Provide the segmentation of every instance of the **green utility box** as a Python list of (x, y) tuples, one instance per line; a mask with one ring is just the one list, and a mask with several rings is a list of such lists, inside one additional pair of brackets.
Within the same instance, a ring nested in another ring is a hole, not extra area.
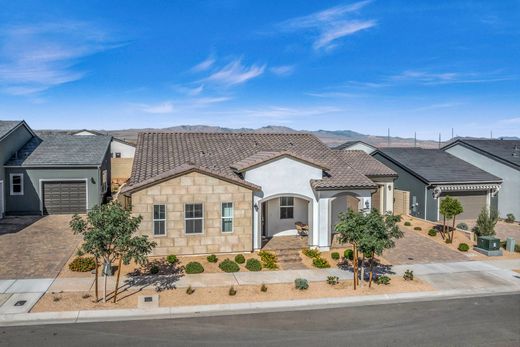
[(477, 238), (477, 247), (488, 251), (495, 251), (500, 250), (500, 239), (497, 238), (493, 236), (481, 236)]

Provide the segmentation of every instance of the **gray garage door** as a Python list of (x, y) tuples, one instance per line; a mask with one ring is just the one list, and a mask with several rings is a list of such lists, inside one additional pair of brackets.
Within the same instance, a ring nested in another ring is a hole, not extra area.
[(58, 214), (81, 213), (86, 213), (86, 181), (50, 181), (48, 182), (43, 182), (42, 190), (43, 200), (43, 214)]
[[(461, 203), (464, 209), (464, 211), (461, 215), (457, 216), (457, 220), (468, 219), (476, 219), (481, 211), (486, 205), (486, 192), (465, 192), (461, 193), (456, 193), (442, 194), (445, 195), (449, 195), (450, 197), (458, 199)], [(442, 218), (442, 214), (440, 217)]]

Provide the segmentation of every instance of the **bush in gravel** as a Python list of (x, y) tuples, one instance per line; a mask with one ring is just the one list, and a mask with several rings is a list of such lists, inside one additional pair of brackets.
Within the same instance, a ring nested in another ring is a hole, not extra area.
[(515, 221), (515, 217), (512, 213), (508, 213), (506, 216), (505, 222), (508, 223), (514, 223)]
[(218, 257), (214, 254), (210, 254), (212, 255), (207, 256), (207, 258), (206, 258), (208, 262), (212, 263), (216, 263), (218, 261)]
[(188, 274), (196, 274), (204, 272), (204, 269), (202, 265), (198, 262), (189, 262), (185, 267), (185, 272)]
[(432, 228), (432, 230), (431, 228), (428, 232), (428, 235), (434, 237), (437, 235), (437, 231), (436, 230)]
[(236, 255), (234, 259), (236, 263), (241, 264), (245, 263), (246, 260), (245, 259), (244, 255), (240, 254)]
[(414, 277), (413, 272), (412, 270), (407, 269), (404, 274), (403, 277), (404, 280), (407, 281), (413, 281)]
[(447, 244), (451, 244), (452, 242), (452, 240), (448, 238), (445, 240), (446, 245)]
[(302, 251), (304, 255), (310, 258), (314, 258), (319, 257), (321, 253), (320, 252), (319, 250), (315, 249), (307, 248), (309, 249), (305, 249)]
[(233, 287), (235, 286), (231, 286), (228, 293), (229, 293), (230, 296), (235, 296), (237, 292), (235, 288)]
[(382, 275), (377, 278), (376, 283), (379, 285), (387, 285), (389, 284), (391, 279), (387, 276), (386, 275)]
[(328, 276), (327, 279), (327, 284), (331, 285), (335, 285), (339, 283), (339, 277), (337, 276)]
[(159, 266), (154, 264), (154, 265), (151, 266), (149, 272), (152, 275), (156, 275), (158, 274), (160, 270)]
[(262, 265), (260, 261), (254, 258), (251, 258), (247, 260), (245, 267), (250, 271), (261, 271), (262, 267)]
[(469, 229), (468, 225), (466, 223), (462, 222), (456, 225), (456, 226), (458, 229), (465, 230), (465, 231)]
[(186, 294), (190, 295), (194, 293), (195, 291), (195, 289), (190, 285), (186, 290)]
[(460, 243), (458, 247), (458, 250), (462, 252), (467, 252), (469, 249), (469, 245), (465, 243)]
[(346, 249), (344, 252), (344, 257), (349, 260), (353, 260), (353, 250), (351, 249)]
[(420, 226), (416, 226), (415, 228), (414, 226), (414, 230), (419, 231), (423, 230), (422, 229)]
[(340, 254), (337, 252), (332, 252), (331, 254), (331, 258), (334, 260), (339, 260), (340, 258)]
[(178, 260), (177, 256), (173, 254), (166, 256), (166, 261), (170, 264), (175, 264)]
[(267, 292), (268, 289), (266, 285), (263, 283), (261, 286), (260, 290), (262, 291), (260, 292)]
[(96, 267), (95, 261), (93, 257), (77, 257), (69, 264), (69, 268), (71, 271), (78, 272), (86, 272), (94, 270)]
[(233, 272), (237, 272), (240, 270), (239, 265), (235, 262), (229, 259), (226, 259), (219, 264), (219, 268), (223, 271), (229, 273)]
[(412, 225), (409, 221), (405, 221), (404, 224), (406, 226), (411, 226)]
[(278, 268), (277, 262), (277, 258), (275, 254), (271, 252), (265, 251), (261, 251), (257, 254), (260, 256), (262, 262), (262, 266), (265, 268), (273, 270)]
[(326, 259), (319, 257), (315, 257), (317, 258), (313, 258), (313, 266), (319, 268), (330, 268), (330, 265)]
[(306, 279), (298, 278), (297, 278), (294, 283), (295, 283), (295, 288), (299, 290), (305, 290), (309, 288), (309, 284), (307, 280)]

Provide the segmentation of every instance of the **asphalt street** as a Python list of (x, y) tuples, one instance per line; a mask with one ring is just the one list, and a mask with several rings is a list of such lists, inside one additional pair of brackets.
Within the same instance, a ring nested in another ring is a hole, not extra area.
[(264, 346), (418, 346), (520, 346), (520, 295), (503, 295), (450, 300), (301, 311), (165, 320), (131, 321), (19, 327), (0, 327), (0, 346)]

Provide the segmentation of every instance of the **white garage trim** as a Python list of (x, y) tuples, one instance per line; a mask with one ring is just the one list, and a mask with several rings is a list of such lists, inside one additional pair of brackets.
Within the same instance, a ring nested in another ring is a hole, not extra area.
[(52, 182), (71, 181), (85, 181), (86, 199), (86, 205), (85, 207), (87, 212), (88, 210), (88, 203), (89, 199), (88, 190), (88, 178), (68, 178), (66, 179), (39, 179), (39, 189), (40, 211), (42, 216), (43, 214), (43, 189), (42, 191), (43, 184), (41, 183), (48, 182)]
[(452, 185), (437, 185), (433, 190), (435, 200), (440, 197), (441, 193), (452, 192), (475, 191), (490, 191), (492, 196), (496, 195), (500, 189), (501, 185), (499, 184), (456, 184)]

